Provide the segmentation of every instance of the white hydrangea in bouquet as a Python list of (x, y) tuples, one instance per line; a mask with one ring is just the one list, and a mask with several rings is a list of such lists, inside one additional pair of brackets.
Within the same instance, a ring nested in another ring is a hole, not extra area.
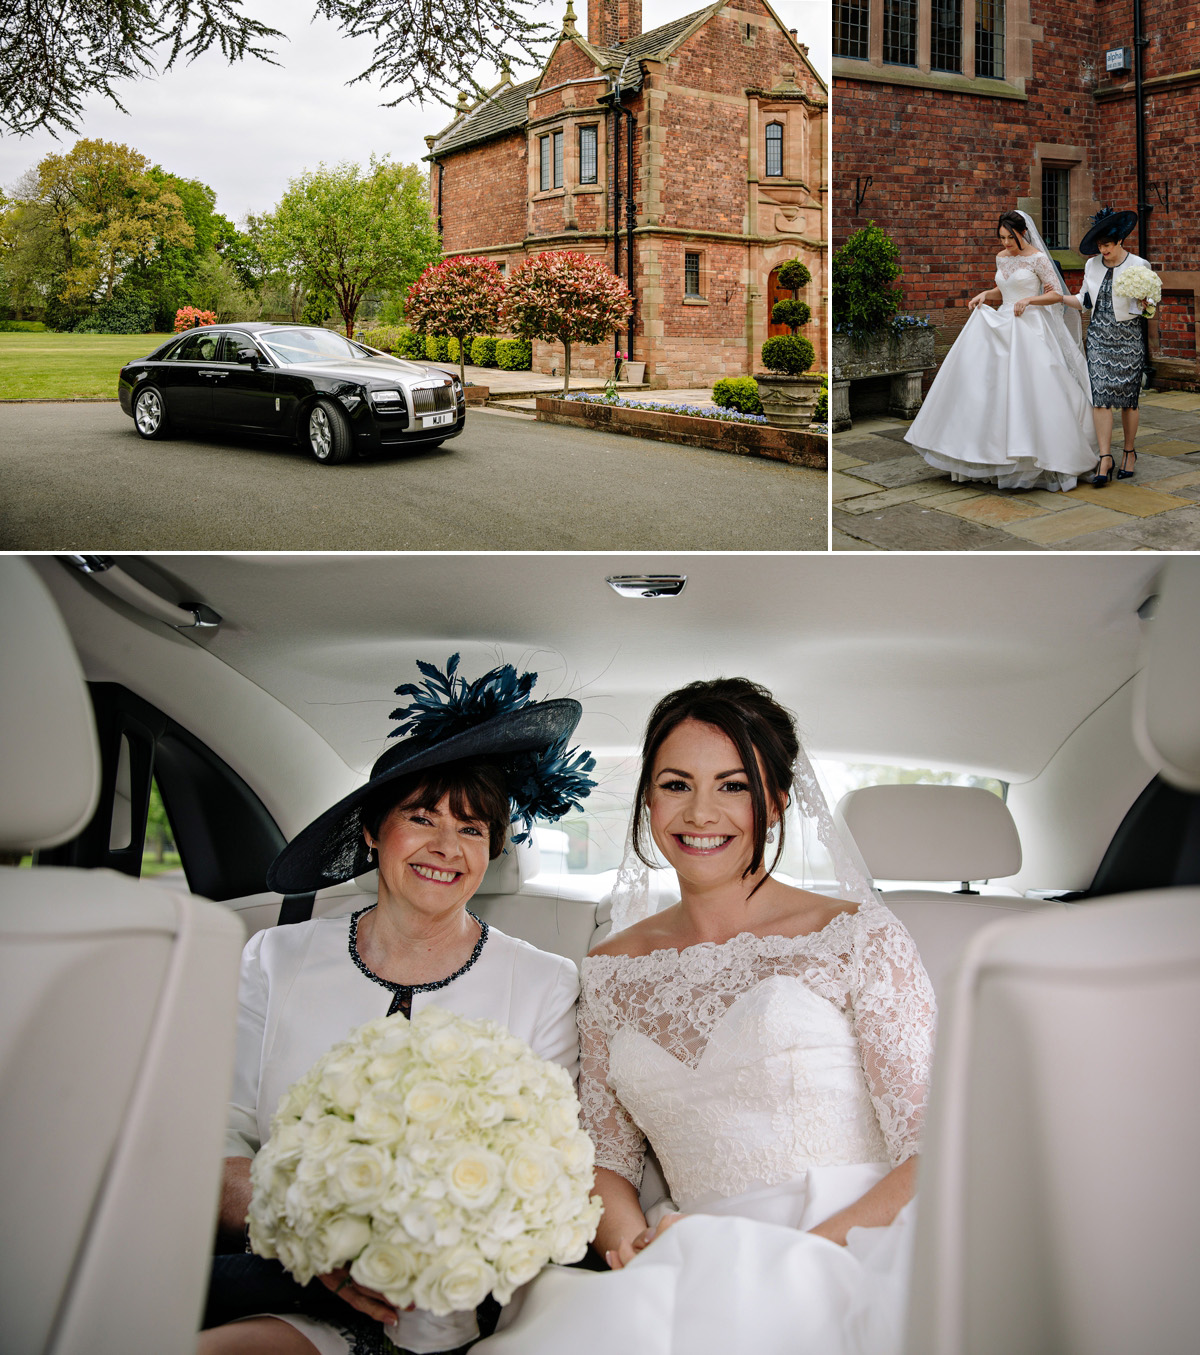
[(1153, 316), (1160, 301), (1162, 293), (1161, 280), (1148, 267), (1138, 264), (1123, 269), (1114, 279), (1114, 290), (1118, 295), (1144, 302), (1144, 314), (1148, 317)]
[(253, 1162), (249, 1233), (254, 1252), (279, 1259), (300, 1283), (348, 1264), (355, 1282), (380, 1292), (400, 1310), (412, 1304), (438, 1315), (474, 1309), (490, 1292), (502, 1304), (547, 1264), (581, 1259), (598, 1225), (602, 1204), (592, 1196), (594, 1144), (579, 1125), (577, 1100), (570, 1076), (561, 1066), (541, 1058), (495, 1021), (464, 1018), (431, 1006), (410, 1021), (400, 1015), (370, 1021), (329, 1052), (285, 1094), (272, 1121), (271, 1135)]

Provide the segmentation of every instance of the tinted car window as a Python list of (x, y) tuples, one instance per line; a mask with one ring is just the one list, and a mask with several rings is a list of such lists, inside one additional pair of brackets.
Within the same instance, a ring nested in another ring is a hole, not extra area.
[(171, 360), (198, 362), (215, 362), (222, 335), (198, 330), (190, 335), (173, 351), (166, 356)]
[(224, 362), (235, 363), (239, 360), (238, 355), (241, 350), (257, 351), (255, 344), (249, 335), (236, 332), (230, 332), (222, 336), (222, 345), (218, 360)]
[(367, 355), (367, 351), (332, 331), (315, 329), (290, 329), (274, 331), (260, 336), (261, 341), (282, 364), (302, 363), (314, 360), (337, 359), (360, 359)]

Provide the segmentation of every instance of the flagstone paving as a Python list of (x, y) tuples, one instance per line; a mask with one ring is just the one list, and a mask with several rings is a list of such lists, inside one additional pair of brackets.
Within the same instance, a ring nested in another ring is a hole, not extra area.
[(832, 438), (833, 550), (978, 550), (1163, 551), (1200, 550), (1200, 392), (1146, 392), (1142, 394), (1136, 477), (1097, 489), (1083, 481), (1070, 493), (1004, 491), (993, 485), (958, 483), (929, 466), (902, 441), (909, 422), (886, 416), (857, 420), (853, 428)]

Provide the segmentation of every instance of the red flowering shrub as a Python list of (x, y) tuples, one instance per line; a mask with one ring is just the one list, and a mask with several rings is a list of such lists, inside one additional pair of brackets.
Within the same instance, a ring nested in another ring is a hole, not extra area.
[(626, 285), (599, 257), (568, 251), (547, 251), (525, 261), (513, 271), (505, 291), (504, 318), (519, 337), (565, 344), (564, 393), (569, 389), (571, 343), (598, 344), (621, 327), (632, 311), (632, 298)]
[(175, 317), (174, 330), (178, 333), (196, 326), (215, 325), (218, 317), (214, 311), (202, 310), (189, 306), (185, 306), (178, 309)]
[(416, 329), (458, 340), (460, 377), (465, 382), (465, 356), (471, 337), (495, 331), (504, 290), (504, 282), (499, 269), (487, 259), (459, 256), (428, 267), (409, 290), (406, 305), (406, 320)]

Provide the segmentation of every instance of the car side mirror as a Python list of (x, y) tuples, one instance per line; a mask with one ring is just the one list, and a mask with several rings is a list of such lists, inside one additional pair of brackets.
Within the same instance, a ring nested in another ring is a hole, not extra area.
[(260, 353), (255, 349), (243, 348), (238, 350), (237, 355), (237, 361), (242, 364), (256, 365), (260, 360)]

